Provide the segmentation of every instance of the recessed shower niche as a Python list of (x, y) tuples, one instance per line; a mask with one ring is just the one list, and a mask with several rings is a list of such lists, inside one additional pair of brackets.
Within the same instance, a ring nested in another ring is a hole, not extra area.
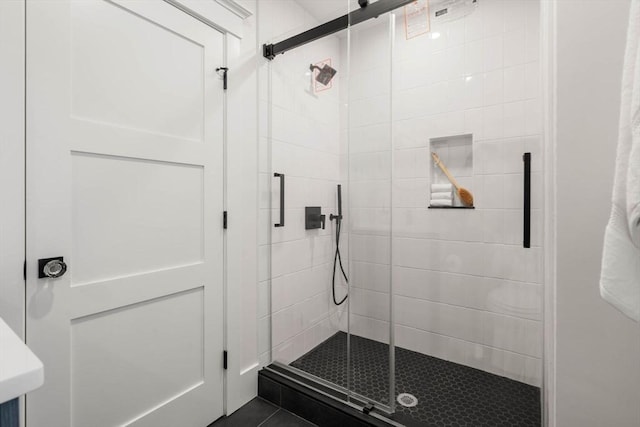
[(473, 149), (472, 144), (473, 138), (472, 134), (450, 136), (433, 138), (429, 140), (429, 160), (431, 169), (430, 178), (431, 182), (429, 208), (474, 208), (473, 203)]

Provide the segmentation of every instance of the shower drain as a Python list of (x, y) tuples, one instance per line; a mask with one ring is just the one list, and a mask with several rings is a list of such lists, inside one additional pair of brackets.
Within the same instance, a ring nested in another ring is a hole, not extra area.
[(417, 406), (418, 402), (417, 398), (411, 394), (407, 393), (402, 393), (397, 396), (397, 402), (401, 405), (405, 407), (413, 407)]

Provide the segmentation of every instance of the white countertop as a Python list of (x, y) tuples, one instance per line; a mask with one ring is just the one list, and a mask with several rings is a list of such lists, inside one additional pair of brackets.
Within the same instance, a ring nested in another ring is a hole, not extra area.
[(0, 317), (0, 404), (13, 399), (40, 387), (44, 381), (44, 371), (42, 363), (4, 321)]

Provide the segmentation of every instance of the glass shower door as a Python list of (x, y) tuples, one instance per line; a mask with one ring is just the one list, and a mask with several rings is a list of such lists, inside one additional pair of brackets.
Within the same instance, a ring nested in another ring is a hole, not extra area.
[(346, 153), (346, 165), (348, 180), (348, 208), (346, 220), (348, 233), (350, 275), (349, 288), (349, 388), (356, 398), (363, 397), (370, 401), (378, 408), (391, 413), (395, 407), (393, 318), (391, 301), (392, 289), (392, 256), (391, 221), (393, 160), (391, 119), (392, 115), (391, 83), (392, 51), (395, 19), (393, 13), (387, 13), (376, 18), (350, 27), (347, 50), (349, 63), (349, 84), (347, 92)]
[[(333, 287), (333, 267), (338, 236), (338, 186), (345, 183), (341, 168), (341, 92), (346, 87), (348, 75), (341, 50), (347, 35), (344, 31), (300, 46), (263, 63), (261, 69), (261, 112), (263, 124), (261, 128), (261, 203), (262, 257), (265, 261), (261, 281), (262, 293), (269, 295), (270, 307), (263, 317), (262, 343), (263, 363), (311, 384), (338, 390), (347, 396), (347, 303), (335, 304), (334, 297), (339, 302), (345, 298), (347, 289), (338, 266)], [(348, 0), (334, 8), (313, 7), (313, 2), (289, 0), (260, 2), (260, 42), (276, 43), (347, 13)], [(347, 277), (349, 265), (342, 261)]]
[[(391, 241), (390, 237), (391, 175), (390, 80), (392, 19), (387, 14), (298, 47), (263, 63), (261, 70), (261, 197), (261, 256), (265, 261), (261, 276), (261, 293), (269, 296), (269, 308), (262, 315), (261, 347), (263, 364), (316, 386), (336, 390), (341, 398), (361, 406), (373, 405), (383, 411), (393, 411), (393, 343), (391, 329)], [(291, 0), (260, 2), (261, 42), (276, 43), (359, 8), (356, 0), (345, 0), (344, 7), (321, 16), (313, 2)]]

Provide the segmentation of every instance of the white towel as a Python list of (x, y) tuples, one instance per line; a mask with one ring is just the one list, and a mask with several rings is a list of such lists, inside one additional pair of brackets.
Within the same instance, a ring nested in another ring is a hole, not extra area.
[(436, 199), (439, 200), (450, 200), (454, 197), (452, 192), (432, 192), (431, 197), (432, 200)]
[(432, 184), (431, 187), (431, 191), (432, 193), (441, 192), (452, 192), (453, 188), (452, 184)]
[(631, 7), (623, 76), (622, 96), (612, 208), (605, 234), (600, 285), (600, 292), (602, 297), (630, 318), (640, 322), (640, 1), (632, 1)]
[(437, 199), (431, 199), (430, 202), (430, 206), (435, 207), (444, 207), (453, 206), (453, 201), (451, 200)]

